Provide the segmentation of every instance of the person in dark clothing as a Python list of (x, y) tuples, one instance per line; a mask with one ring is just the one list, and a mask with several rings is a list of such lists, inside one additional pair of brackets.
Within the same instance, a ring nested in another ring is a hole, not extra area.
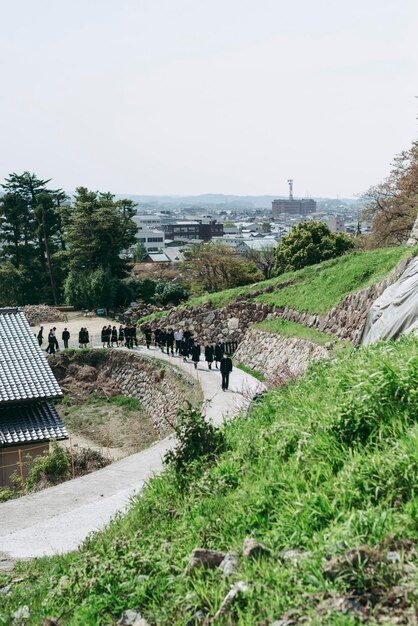
[(226, 353), (220, 361), (220, 370), (222, 378), (222, 390), (225, 391), (229, 388), (229, 376), (233, 368), (232, 361)]
[(183, 338), (180, 345), (180, 353), (183, 358), (184, 363), (187, 359), (189, 355), (189, 345), (188, 340), (187, 340)]
[(43, 340), (43, 331), (44, 327), (42, 326), (41, 326), (39, 331), (37, 335), (37, 338), (39, 346), (42, 346)]
[(68, 349), (68, 341), (69, 343), (70, 334), (66, 327), (62, 333), (62, 339), (64, 343), (64, 348), (67, 349)]
[(122, 325), (120, 325), (118, 335), (118, 341), (121, 346), (125, 345), (124, 344), (124, 339), (125, 341), (124, 334), (124, 329)]
[(172, 328), (169, 328), (166, 334), (166, 339), (167, 353), (168, 355), (171, 350), (171, 355), (175, 356), (174, 355), (174, 332)]
[(89, 336), (89, 332), (85, 326), (84, 331), (83, 339), (84, 341), (83, 347), (87, 348), (88, 347), (87, 345), (90, 341)]
[(157, 326), (154, 331), (154, 345), (155, 347), (159, 346), (159, 338), (160, 330)]
[(125, 328), (125, 344), (128, 349), (132, 349), (133, 347), (133, 329), (130, 323)]
[(111, 325), (108, 325), (106, 329), (106, 333), (107, 347), (110, 348), (111, 346), (111, 341), (112, 329)]
[(115, 343), (118, 348), (118, 335), (116, 326), (113, 326), (111, 330), (111, 343), (112, 347), (113, 347)]
[(195, 369), (197, 369), (198, 361), (199, 363), (201, 353), (201, 349), (199, 344), (194, 342), (191, 347), (192, 360), (194, 364)]
[(150, 349), (150, 347), (152, 340), (152, 333), (151, 329), (149, 325), (146, 325), (142, 327), (142, 331), (144, 335), (146, 345), (147, 349)]
[(217, 370), (218, 368), (218, 362), (219, 364), (224, 355), (224, 344), (219, 341), (218, 341), (215, 346), (214, 350), (215, 362), (215, 366)]
[(137, 327), (136, 325), (132, 325), (132, 341), (134, 345), (135, 343), (135, 347), (138, 347), (137, 332)]
[(205, 348), (205, 359), (208, 365), (208, 368), (211, 369), (214, 358), (214, 349), (213, 345), (212, 345), (207, 344)]
[(79, 345), (80, 348), (82, 348), (84, 347), (84, 343), (85, 337), (84, 328), (81, 328), (78, 335)]
[(162, 352), (164, 352), (164, 348), (166, 345), (167, 338), (167, 334), (165, 330), (160, 330), (158, 338), (159, 347), (160, 347)]
[(53, 331), (53, 329), (51, 329), (48, 335), (48, 346), (46, 350), (49, 354), (55, 354), (55, 348), (56, 340), (55, 335)]
[(56, 327), (53, 327), (52, 331), (53, 331), (54, 338), (55, 342), (55, 350), (59, 351), (59, 346), (58, 341), (56, 335)]
[(192, 332), (187, 328), (186, 328), (183, 334), (183, 339), (184, 339), (189, 342), (189, 341), (192, 337)]
[(107, 326), (103, 326), (103, 327), (101, 331), (101, 341), (103, 345), (103, 348), (105, 348), (107, 341)]

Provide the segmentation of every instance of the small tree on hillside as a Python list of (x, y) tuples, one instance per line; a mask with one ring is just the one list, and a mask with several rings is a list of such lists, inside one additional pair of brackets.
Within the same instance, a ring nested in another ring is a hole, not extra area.
[(363, 197), (366, 203), (366, 208), (363, 215), (372, 220), (372, 239), (375, 246), (396, 245), (404, 243), (407, 239), (417, 216), (418, 208), (418, 140), (412, 144), (410, 149), (403, 152), (395, 158), (391, 172), (384, 182), (369, 189)]
[(209, 243), (204, 245), (196, 245), (184, 251), (185, 260), (184, 264), (189, 271), (192, 285), (196, 292), (212, 292), (243, 285), (255, 282), (262, 279), (262, 275), (253, 262), (241, 257), (230, 247), (220, 244)]
[(328, 259), (340, 256), (354, 247), (354, 244), (350, 237), (343, 233), (332, 233), (326, 224), (322, 222), (305, 222), (294, 226), (290, 232), (275, 249), (276, 261), (275, 269), (278, 274), (288, 271), (292, 271), (300, 269), (306, 266), (315, 264)]

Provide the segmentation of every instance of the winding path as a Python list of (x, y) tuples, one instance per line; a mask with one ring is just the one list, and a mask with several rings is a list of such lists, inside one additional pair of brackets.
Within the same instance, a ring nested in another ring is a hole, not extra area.
[[(0, 569), (10, 567), (14, 560), (38, 557), (70, 551), (77, 548), (90, 533), (102, 529), (117, 512), (125, 510), (132, 496), (140, 490), (148, 478), (162, 470), (162, 456), (174, 443), (174, 437), (168, 437), (145, 450), (114, 463), (103, 469), (90, 474), (21, 498), (0, 504)], [(216, 424), (221, 423), (224, 417), (234, 418), (241, 409), (246, 409), (255, 393), (263, 389), (263, 385), (253, 377), (235, 368), (231, 375), (229, 392), (223, 392), (220, 388), (221, 379), (218, 371), (209, 371), (202, 361), (197, 371), (190, 363), (185, 363), (179, 358), (173, 358), (156, 350), (139, 347), (134, 352), (169, 361), (198, 379), (203, 393), (206, 416)]]

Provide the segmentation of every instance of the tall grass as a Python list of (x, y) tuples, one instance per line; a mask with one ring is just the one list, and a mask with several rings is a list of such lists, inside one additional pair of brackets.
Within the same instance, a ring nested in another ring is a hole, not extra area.
[[(17, 567), (16, 576), (25, 575), (27, 584), (14, 586), (0, 611), (4, 624), (19, 605), (27, 604), (32, 612), (28, 623), (37, 624), (47, 615), (64, 616), (64, 624), (112, 624), (126, 608), (136, 608), (153, 624), (184, 625), (198, 608), (213, 616), (234, 580), (246, 581), (249, 589), (231, 607), (219, 624), (270, 624), (291, 609), (312, 620), (312, 624), (355, 624), (353, 616), (331, 608), (327, 615), (315, 615), (314, 597), (346, 592), (347, 577), (329, 579), (324, 570), (326, 559), (352, 546), (375, 546), (388, 537), (418, 537), (418, 485), (418, 354), (417, 339), (411, 336), (402, 340), (339, 354), (333, 361), (314, 363), (302, 379), (270, 393), (255, 403), (249, 415), (223, 425), (226, 451), (196, 472), (187, 489), (179, 489), (173, 473), (169, 471), (150, 481), (143, 493), (135, 499), (128, 514), (88, 540), (82, 549), (74, 553)], [(218, 570), (200, 570), (191, 578), (182, 574), (193, 547), (240, 551), (244, 537), (253, 536), (271, 549), (271, 555), (252, 560), (242, 557), (236, 576), (226, 580)], [(349, 574), (360, 591), (369, 584), (361, 567)], [(304, 551), (297, 562), (279, 557), (283, 550)]]

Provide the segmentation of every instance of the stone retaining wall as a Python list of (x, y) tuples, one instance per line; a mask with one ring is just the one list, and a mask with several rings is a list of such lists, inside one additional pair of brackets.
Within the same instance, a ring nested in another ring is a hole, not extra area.
[(305, 372), (311, 360), (329, 359), (329, 350), (310, 341), (299, 338), (290, 338), (261, 330), (249, 329), (234, 356), (235, 364), (241, 363), (263, 374), (266, 384), (271, 387), (281, 386), (290, 380), (295, 379)]
[[(367, 313), (371, 305), (378, 296), (402, 274), (411, 259), (407, 259), (400, 262), (385, 279), (376, 284), (346, 296), (339, 304), (326, 314), (318, 315), (296, 311), (287, 307), (278, 307), (269, 304), (244, 300), (235, 302), (218, 309), (214, 308), (210, 302), (196, 307), (178, 307), (171, 310), (167, 316), (153, 321), (149, 324), (153, 330), (157, 327), (164, 328), (182, 329), (189, 328), (200, 344), (213, 343), (217, 341), (242, 341), (247, 330), (252, 324), (268, 319), (281, 318), (333, 334), (343, 340), (352, 341), (355, 345), (359, 344)], [(250, 298), (265, 292), (271, 292), (284, 287), (283, 285), (271, 286), (264, 290), (249, 293)]]
[(189, 401), (195, 405), (200, 402), (201, 392), (196, 381), (172, 365), (133, 353), (101, 350), (91, 350), (83, 353), (68, 351), (48, 358), (48, 360), (59, 383), (64, 392), (77, 402), (84, 402), (93, 392), (102, 397), (108, 397), (120, 394), (138, 399), (151, 419), (159, 435), (162, 436), (171, 430), (169, 424), (174, 423), (179, 408)]

